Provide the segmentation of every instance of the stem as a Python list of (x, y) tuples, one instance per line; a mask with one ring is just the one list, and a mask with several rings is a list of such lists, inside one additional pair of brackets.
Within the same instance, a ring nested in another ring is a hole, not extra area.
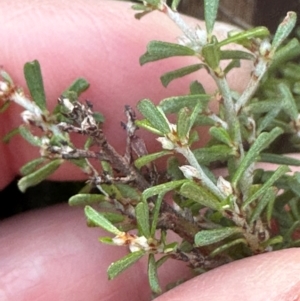
[(192, 152), (189, 147), (177, 147), (176, 150), (179, 154), (180, 153), (186, 158), (190, 165), (194, 167), (199, 173), (203, 186), (204, 186), (215, 195), (222, 201), (226, 199), (226, 195), (222, 192), (219, 189), (210, 179), (205, 173)]

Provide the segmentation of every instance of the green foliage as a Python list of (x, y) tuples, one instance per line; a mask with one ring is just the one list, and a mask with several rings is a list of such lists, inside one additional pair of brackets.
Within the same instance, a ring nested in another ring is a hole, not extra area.
[[(125, 155), (118, 153), (112, 146), (102, 130), (103, 117), (101, 113), (95, 112), (89, 102), (84, 104), (79, 101), (80, 94), (90, 86), (82, 77), (75, 81), (62, 93), (57, 106), (51, 113), (47, 110), (40, 64), (36, 61), (25, 63), (24, 72), (32, 100), (27, 99), (15, 86), (8, 74), (1, 70), (0, 96), (1, 110), (6, 108), (11, 101), (15, 101), (25, 109), (22, 116), (25, 124), (5, 137), (6, 142), (16, 133), (20, 133), (23, 138), (40, 149), (41, 157), (26, 164), (21, 170), (23, 177), (19, 182), (20, 191), (24, 191), (29, 187), (37, 184), (50, 175), (65, 161), (71, 161), (86, 174), (89, 180), (80, 192), (69, 199), (70, 206), (84, 206), (88, 226), (102, 228), (115, 237), (100, 237), (100, 242), (129, 248), (129, 254), (108, 266), (108, 278), (113, 279), (144, 256), (148, 257), (148, 272), (149, 284), (154, 294), (162, 293), (158, 277), (158, 269), (169, 257), (187, 262), (193, 269), (205, 271), (229, 261), (273, 250), (299, 246), (300, 208), (300, 172), (291, 173), (288, 166), (300, 166), (300, 160), (289, 156), (283, 156), (283, 152), (300, 150), (300, 137), (299, 112), (300, 104), (300, 69), (299, 64), (300, 44), (297, 38), (286, 41), (296, 22), (296, 13), (289, 12), (272, 38), (267, 28), (262, 27), (231, 33), (221, 41), (213, 34), (219, 1), (210, 0), (204, 1), (206, 29), (190, 29), (177, 12), (179, 0), (173, 0), (170, 8), (162, 0), (147, 0), (133, 6), (137, 19), (155, 10), (165, 13), (184, 32), (179, 43), (151, 41), (140, 59), (140, 65), (178, 56), (196, 59), (195, 64), (169, 71), (161, 76), (163, 87), (183, 76), (205, 69), (215, 82), (219, 90), (213, 94), (207, 93), (199, 81), (191, 82), (189, 94), (169, 97), (161, 100), (158, 105), (148, 98), (138, 101), (137, 108), (145, 119), (137, 120), (131, 107), (125, 106), (127, 122), (123, 124), (127, 138)], [(253, 67), (247, 87), (240, 94), (230, 88), (226, 75), (234, 68), (239, 68), (241, 60), (252, 61)], [(136, 132), (138, 126), (158, 136), (162, 149), (154, 153), (148, 153), (141, 137)], [(87, 137), (82, 147), (74, 146), (70, 131)], [(257, 162), (274, 163), (278, 165), (273, 172), (258, 168)], [(209, 127), (210, 141), (205, 145), (199, 146), (202, 141), (203, 124)], [(180, 241), (169, 241), (168, 231), (176, 232)], [(224, 177), (214, 174), (214, 168), (223, 168)], [(219, 100), (219, 109), (213, 112), (210, 104)], [(228, 50), (228, 44), (239, 45), (239, 50)], [(229, 60), (227, 66), (223, 68), (222, 60)], [(161, 167), (157, 169), (155, 164), (159, 159)]]

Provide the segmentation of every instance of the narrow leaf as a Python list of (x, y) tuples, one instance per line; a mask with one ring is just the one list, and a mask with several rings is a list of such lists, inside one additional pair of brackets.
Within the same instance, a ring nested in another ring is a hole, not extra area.
[(27, 141), (34, 146), (41, 146), (41, 142), (40, 138), (37, 137), (33, 135), (27, 127), (23, 125), (22, 124), (19, 128), (19, 132), (22, 137)]
[(195, 235), (195, 242), (196, 246), (204, 246), (218, 242), (234, 234), (241, 233), (241, 229), (238, 227), (224, 227), (224, 228), (209, 230), (203, 230), (199, 232)]
[(63, 160), (61, 159), (57, 159), (50, 162), (42, 167), (36, 171), (20, 179), (18, 183), (18, 188), (19, 186), (20, 191), (25, 192), (28, 187), (34, 186), (38, 184), (48, 177), (49, 176), (56, 171), (63, 162)]
[(261, 196), (268, 191), (268, 190), (274, 183), (276, 181), (283, 175), (289, 171), (291, 170), (286, 166), (280, 166), (266, 182), (262, 185), (260, 189), (259, 189), (245, 201), (242, 207), (244, 209), (255, 200), (259, 198)]
[(173, 0), (171, 5), (171, 9), (175, 11), (176, 11), (179, 4), (181, 0)]
[(245, 239), (241, 238), (234, 240), (218, 247), (212, 252), (210, 254), (211, 257), (213, 257), (219, 254), (224, 252), (226, 250), (233, 246), (241, 243), (247, 245), (247, 241)]
[(214, 126), (209, 129), (209, 131), (210, 135), (214, 137), (216, 139), (231, 147), (232, 147), (233, 144), (229, 134), (227, 130), (222, 127), (218, 127)]
[(217, 45), (217, 43), (213, 43), (215, 44), (208, 44), (202, 47), (202, 55), (204, 59), (205, 63), (207, 63), (208, 66), (214, 70), (218, 68), (219, 66), (221, 56), (220, 49)]
[(219, 201), (216, 196), (215, 196), (210, 192), (204, 188), (198, 185), (191, 181), (187, 182), (181, 186), (180, 190), (180, 194), (187, 198), (192, 200), (204, 206), (215, 210), (219, 210), (221, 206)]
[(241, 60), (233, 60), (225, 67), (224, 71), (224, 75), (225, 74), (227, 75), (231, 70), (235, 68), (239, 68), (241, 66), (240, 61)]
[(280, 93), (280, 97), (283, 103), (283, 109), (288, 116), (293, 120), (291, 121), (297, 121), (298, 115), (298, 109), (294, 98), (291, 92), (289, 87), (283, 82), (282, 82), (278, 85), (278, 89)]
[(99, 203), (108, 200), (108, 197), (102, 194), (86, 194), (80, 193), (82, 194), (77, 194), (71, 197), (68, 202), (70, 206), (81, 206), (85, 205)]
[(207, 165), (215, 161), (224, 161), (235, 154), (233, 151), (232, 147), (226, 146), (228, 145), (218, 144), (219, 145), (215, 145), (208, 147), (198, 148), (193, 152), (197, 160), (200, 164), (204, 164)]
[(274, 187), (269, 187), (264, 194), (260, 200), (259, 199), (253, 211), (251, 218), (249, 222), (251, 224), (259, 218), (262, 214), (262, 212), (270, 202), (273, 203), (276, 197), (276, 189), (272, 188)]
[(222, 50), (220, 53), (220, 59), (223, 60), (253, 60), (255, 59), (254, 55), (248, 52), (239, 50)]
[(245, 156), (242, 160), (232, 179), (232, 185), (236, 187), (238, 181), (243, 174), (252, 163), (254, 163), (257, 158), (262, 150), (270, 145), (277, 137), (283, 133), (283, 130), (277, 127), (270, 132), (269, 133), (265, 132), (261, 133), (257, 138)]
[(269, 68), (269, 71), (272, 71), (280, 65), (284, 64), (284, 63), (289, 61), (289, 62), (296, 58), (300, 56), (300, 43), (297, 38), (292, 38), (288, 43), (281, 47), (276, 51), (273, 59)]
[(144, 166), (153, 161), (161, 157), (172, 154), (174, 153), (170, 151), (162, 151), (160, 152), (154, 153), (147, 155), (141, 157), (136, 160), (135, 159), (134, 165), (139, 169), (143, 166)]
[(31, 62), (27, 62), (24, 66), (24, 74), (29, 91), (32, 98), (39, 108), (44, 111), (46, 108), (46, 100), (42, 76), (39, 61), (35, 60)]
[(213, 32), (214, 25), (217, 15), (219, 3), (219, 0), (205, 0), (204, 3), (204, 13), (206, 28), (209, 37), (210, 35), (211, 37), (212, 30)]
[(272, 48), (274, 52), (280, 45), (288, 36), (291, 32), (295, 26), (297, 19), (297, 14), (294, 12), (288, 12), (286, 17), (284, 19), (280, 24), (277, 29), (274, 37), (272, 43)]
[(194, 95), (188, 95), (172, 97), (164, 99), (159, 103), (159, 107), (167, 114), (172, 113), (176, 113), (181, 109), (185, 107), (189, 108), (193, 108), (199, 103), (201, 107), (201, 110), (205, 109), (211, 97), (210, 95), (206, 94), (200, 94)]
[(136, 120), (135, 123), (139, 128), (142, 128), (152, 133), (157, 135), (161, 135), (162, 133), (160, 131), (153, 127), (153, 125), (146, 119), (142, 119), (144, 120)]
[(200, 83), (196, 80), (197, 81), (193, 81), (190, 85), (190, 94), (193, 95), (205, 94), (205, 90), (201, 83)]
[(44, 163), (45, 159), (46, 158), (41, 157), (36, 159), (35, 159), (27, 163), (23, 166), (21, 167), (20, 172), (23, 176), (26, 176), (33, 172), (43, 163)]
[(86, 206), (84, 209), (85, 215), (86, 215), (88, 224), (92, 224), (91, 225), (100, 227), (107, 231), (116, 235), (120, 234), (121, 232), (120, 230), (116, 228), (113, 224), (102, 215), (90, 206)]
[(148, 99), (143, 99), (137, 104), (137, 108), (150, 123), (153, 127), (154, 128), (161, 132), (161, 133), (166, 134), (170, 132), (170, 128), (168, 122), (166, 118), (160, 110)]
[(16, 128), (10, 131), (6, 134), (4, 135), (6, 136), (2, 137), (2, 142), (7, 143), (9, 143), (12, 138), (18, 134), (19, 134), (19, 128)]
[(175, 56), (192, 56), (196, 53), (190, 48), (182, 45), (171, 43), (159, 41), (151, 41), (147, 46), (147, 51), (145, 54), (140, 57), (140, 64), (143, 65), (146, 63)]
[(189, 124), (189, 111), (187, 108), (183, 108), (179, 111), (177, 119), (177, 133), (178, 137), (182, 144), (187, 144), (188, 140), (188, 134), (190, 129)]
[(243, 42), (253, 38), (263, 38), (261, 39), (268, 37), (270, 34), (269, 30), (265, 27), (261, 26), (262, 27), (257, 27), (250, 29), (249, 30), (240, 32), (232, 35), (226, 39), (223, 40), (218, 43), (218, 46), (221, 47), (228, 44), (233, 43), (243, 44)]
[(147, 202), (143, 202), (138, 203), (135, 209), (136, 217), (138, 225), (139, 230), (141, 231), (141, 235), (146, 236), (144, 237), (149, 238), (150, 236), (149, 216), (149, 208)]
[(182, 180), (168, 182), (158, 185), (148, 188), (145, 191), (144, 189), (143, 196), (146, 200), (147, 199), (155, 195), (162, 194), (164, 194), (172, 190), (176, 189), (188, 180), (184, 179)]
[(122, 259), (121, 259), (113, 263), (109, 266), (107, 271), (109, 280), (111, 280), (115, 278), (117, 276), (136, 262), (142, 257), (144, 256), (145, 252), (142, 250), (127, 254), (129, 255), (124, 256)]
[(157, 268), (155, 260), (154, 254), (149, 254), (148, 265), (148, 277), (151, 290), (155, 293), (161, 293), (161, 289), (159, 284), (157, 272)]
[(156, 230), (158, 220), (160, 209), (163, 199), (164, 194), (159, 194), (156, 201), (155, 200), (155, 205), (153, 211), (152, 223), (151, 226), (150, 237), (154, 237)]
[(281, 155), (270, 153), (261, 153), (259, 161), (261, 162), (265, 162), (283, 165), (296, 166), (300, 166), (300, 160), (292, 157)]
[(7, 101), (3, 101), (5, 102), (1, 104), (0, 107), (0, 114), (5, 112), (9, 107), (11, 103), (8, 99)]
[(77, 95), (78, 96), (89, 88), (90, 84), (83, 78), (79, 78), (75, 80), (62, 94), (65, 96), (66, 93), (70, 91), (75, 92)]
[(196, 64), (188, 66), (172, 71), (166, 73), (160, 77), (162, 83), (164, 87), (167, 87), (171, 81), (172, 81), (175, 79), (180, 78), (187, 75), (197, 71), (201, 69), (201, 68), (205, 66), (202, 64)]

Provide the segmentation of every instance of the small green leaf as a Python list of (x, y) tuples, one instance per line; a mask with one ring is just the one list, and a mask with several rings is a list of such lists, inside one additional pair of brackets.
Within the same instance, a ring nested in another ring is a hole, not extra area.
[(242, 208), (244, 209), (255, 200), (259, 198), (261, 196), (268, 191), (268, 190), (274, 183), (276, 181), (283, 175), (289, 171), (291, 170), (286, 166), (281, 166), (277, 168), (277, 169), (269, 179), (262, 185), (260, 189), (259, 189), (244, 202)]
[(91, 224), (92, 226), (96, 226), (100, 227), (109, 232), (113, 234), (117, 235), (121, 233), (121, 231), (114, 226), (111, 222), (98, 212), (96, 210), (89, 206), (86, 206), (84, 209), (85, 214), (87, 218), (88, 224)]
[(199, 232), (195, 235), (195, 245), (198, 246), (204, 246), (212, 244), (220, 241), (234, 234), (242, 233), (241, 232), (242, 230), (238, 227), (222, 227), (224, 228), (208, 230), (203, 230)]
[(193, 65), (187, 66), (179, 69), (168, 72), (164, 74), (160, 77), (162, 83), (164, 87), (167, 87), (171, 81), (172, 81), (175, 79), (180, 78), (187, 75), (197, 71), (204, 67), (204, 64), (195, 64)]
[(235, 68), (239, 68), (241, 66), (240, 61), (241, 60), (232, 60), (225, 68), (223, 71), (225, 75), (226, 74), (227, 75), (231, 70)]
[(262, 153), (261, 152), (259, 161), (261, 162), (265, 162), (283, 165), (296, 166), (300, 166), (300, 160), (295, 158), (282, 155), (275, 154), (271, 153)]
[(138, 225), (139, 231), (142, 233), (140, 234), (144, 236), (149, 239), (150, 235), (149, 216), (149, 208), (147, 202), (143, 202), (138, 203), (135, 209), (136, 217)]
[(288, 116), (293, 120), (291, 121), (296, 121), (298, 117), (298, 109), (294, 98), (291, 92), (289, 87), (283, 82), (281, 82), (278, 86), (279, 94), (280, 92), (280, 97), (283, 103), (283, 109)]
[(104, 116), (100, 113), (98, 112), (94, 112), (93, 115), (93, 117), (97, 123), (103, 123), (105, 120)]
[(35, 60), (31, 62), (27, 62), (24, 66), (24, 74), (29, 91), (32, 98), (39, 108), (43, 111), (46, 109), (46, 99), (45, 95), (43, 82), (42, 75), (39, 62)]
[(177, 8), (181, 0), (173, 0), (171, 5), (171, 9), (175, 11), (177, 11)]
[(158, 220), (160, 209), (163, 199), (164, 194), (159, 194), (155, 202), (155, 205), (153, 210), (152, 225), (151, 223), (150, 237), (154, 237), (156, 230)]
[[(219, 4), (219, 0), (205, 0), (204, 3), (204, 13), (206, 28), (208, 35), (208, 37), (210, 37), (213, 30), (215, 21), (217, 17), (218, 8)], [(209, 39), (210, 41), (210, 38)]]
[(146, 63), (155, 61), (175, 56), (192, 56), (196, 53), (190, 48), (182, 45), (171, 43), (159, 41), (151, 41), (147, 46), (147, 51), (145, 54), (140, 57), (140, 64), (143, 65)]
[(159, 284), (157, 272), (157, 268), (155, 260), (154, 254), (149, 254), (148, 265), (148, 277), (151, 290), (155, 293), (161, 293), (161, 289)]
[(224, 161), (231, 157), (235, 155), (233, 148), (226, 145), (220, 144), (216, 145), (213, 145), (209, 147), (198, 148), (193, 152), (197, 160), (200, 164), (204, 164), (207, 165), (215, 161)]
[(188, 136), (190, 128), (189, 119), (189, 111), (187, 108), (183, 108), (179, 111), (177, 119), (177, 133), (178, 137), (181, 142), (181, 144), (187, 144), (188, 140)]
[(202, 105), (201, 103), (197, 103), (195, 107), (194, 107), (190, 116), (189, 119), (188, 129), (187, 129), (190, 136), (190, 132), (198, 116), (202, 111)]
[(266, 248), (267, 247), (275, 244), (282, 243), (283, 241), (283, 237), (279, 235), (274, 237), (273, 237), (262, 243), (262, 246)]
[(280, 103), (278, 106), (273, 109), (269, 109), (269, 111), (265, 114), (263, 118), (260, 119), (257, 123), (257, 134), (259, 134), (263, 131), (270, 126), (281, 110), (282, 109), (282, 105)]
[(200, 83), (197, 80), (193, 81), (190, 85), (190, 94), (193, 95), (205, 94), (205, 90), (202, 84)]
[(144, 189), (143, 196), (146, 200), (147, 199), (155, 195), (162, 194), (164, 194), (172, 190), (176, 189), (188, 180), (184, 179), (182, 180), (168, 182), (158, 185), (148, 188), (145, 191)]
[(57, 170), (59, 166), (65, 161), (61, 159), (57, 159), (50, 162), (34, 172), (20, 179), (18, 183), (18, 188), (19, 186), (20, 191), (25, 192), (28, 187), (34, 186), (40, 183), (41, 182)]
[(21, 167), (20, 172), (23, 176), (26, 176), (33, 172), (43, 163), (44, 163), (45, 159), (46, 158), (41, 157), (36, 159), (35, 159), (27, 163)]
[(0, 75), (3, 79), (5, 81), (10, 85), (13, 85), (13, 81), (9, 74), (5, 71), (2, 69), (0, 71)]
[(142, 250), (127, 254), (129, 255), (124, 256), (122, 259), (121, 259), (115, 262), (110, 265), (107, 271), (109, 280), (111, 280), (113, 279), (136, 262), (142, 257), (144, 256), (145, 252)]
[(234, 240), (218, 247), (211, 252), (210, 255), (212, 257), (213, 257), (219, 254), (224, 252), (226, 250), (233, 246), (241, 243), (247, 245), (247, 241), (243, 238), (239, 238), (239, 239)]
[(216, 70), (219, 66), (220, 61), (221, 57), (220, 49), (217, 45), (216, 41), (215, 43), (208, 44), (202, 47), (202, 55), (204, 59), (205, 62), (211, 69)]
[(232, 147), (233, 144), (229, 134), (227, 130), (222, 127), (218, 127), (214, 126), (209, 129), (209, 131), (210, 135), (219, 141), (222, 142), (227, 145), (231, 147)]
[(257, 158), (262, 150), (270, 145), (277, 137), (283, 133), (283, 130), (278, 127), (276, 127), (270, 132), (269, 133), (265, 132), (262, 133), (258, 136), (253, 144), (245, 156), (240, 163), (239, 166), (234, 175), (231, 182), (234, 187), (236, 187), (238, 181), (243, 174), (252, 163), (254, 163)]
[(162, 151), (160, 152), (154, 153), (147, 155), (141, 157), (136, 160), (135, 159), (134, 165), (139, 169), (143, 166), (144, 166), (153, 161), (161, 157), (172, 154), (174, 153), (171, 151)]
[(300, 56), (300, 43), (298, 39), (294, 38), (293, 38), (285, 45), (281, 47), (276, 51), (268, 71), (272, 71), (280, 65), (282, 65), (286, 62), (291, 61), (296, 58)]
[(270, 202), (273, 203), (276, 197), (276, 192), (277, 190), (273, 187), (269, 187), (266, 191), (262, 196), (260, 200), (258, 200), (251, 216), (251, 218), (249, 222), (251, 224), (254, 222), (261, 216), (262, 212), (265, 208)]
[(217, 197), (215, 196), (210, 192), (206, 189), (198, 185), (191, 181), (188, 181), (180, 187), (180, 194), (187, 198), (192, 200), (204, 206), (215, 210), (219, 210), (221, 206), (221, 205)]
[(132, 200), (140, 201), (141, 196), (140, 192), (136, 189), (128, 185), (129, 184), (116, 183), (115, 185), (121, 193), (122, 197), (126, 198), (130, 198)]
[(20, 133), (19, 130), (19, 128), (16, 128), (10, 131), (6, 134), (5, 135), (2, 139), (2, 142), (7, 143), (9, 143), (11, 139), (15, 136)]
[(291, 32), (295, 26), (297, 19), (297, 14), (294, 12), (288, 12), (287, 15), (282, 22), (278, 27), (276, 31), (275, 35), (272, 42), (272, 50), (275, 51), (288, 36)]
[(179, 168), (180, 164), (178, 159), (177, 158), (173, 156), (173, 157), (168, 158), (167, 163), (167, 173), (169, 177), (173, 180), (179, 180), (183, 179), (183, 174)]
[(252, 54), (251, 53), (239, 50), (222, 50), (220, 53), (220, 59), (223, 60), (254, 60), (255, 58), (256, 57)]
[(260, 38), (262, 39), (268, 37), (270, 34), (269, 30), (265, 27), (261, 26), (262, 27), (257, 27), (244, 31), (234, 34), (223, 40), (218, 43), (218, 47), (221, 47), (228, 44), (232, 43), (243, 44), (249, 40), (253, 38)]
[(115, 244), (112, 238), (110, 237), (103, 237), (99, 238), (99, 240), (102, 244), (103, 243), (111, 245), (115, 245)]
[(61, 94), (65, 96), (66, 96), (66, 93), (71, 91), (76, 93), (77, 95), (78, 96), (89, 88), (90, 84), (83, 78), (78, 78)]
[(82, 194), (77, 194), (71, 197), (68, 202), (70, 206), (81, 206), (91, 204), (99, 203), (108, 200), (108, 197), (102, 194), (86, 194), (80, 193)]
[(7, 100), (8, 101), (3, 101), (5, 102), (1, 104), (0, 109), (0, 114), (5, 112), (9, 107), (11, 103), (11, 101)]
[(135, 4), (130, 7), (134, 10), (137, 10), (146, 11), (150, 9), (146, 6), (142, 4)]
[(172, 97), (164, 99), (159, 103), (159, 107), (167, 114), (180, 112), (179, 111), (179, 110), (185, 107), (190, 108), (194, 108), (198, 103), (202, 106), (201, 107), (202, 110), (206, 108), (211, 96), (207, 94), (200, 94), (194, 95), (188, 95)]
[(104, 217), (109, 221), (114, 224), (123, 222), (125, 218), (123, 215), (117, 213), (109, 212), (104, 212), (102, 213), (103, 217)]
[(170, 132), (170, 127), (165, 115), (164, 115), (162, 111), (157, 108), (149, 99), (144, 99), (140, 101), (139, 101), (137, 105), (138, 110), (143, 114), (145, 118), (149, 121), (153, 128), (157, 129), (159, 131), (163, 134), (166, 134)]
[(142, 128), (152, 133), (157, 135), (161, 135), (162, 133), (160, 131), (153, 127), (151, 123), (146, 119), (142, 119), (144, 120), (136, 120), (135, 123), (139, 128)]
[(19, 132), (22, 137), (27, 141), (34, 146), (41, 146), (41, 139), (38, 137), (33, 135), (27, 127), (23, 125), (22, 124), (19, 128)]

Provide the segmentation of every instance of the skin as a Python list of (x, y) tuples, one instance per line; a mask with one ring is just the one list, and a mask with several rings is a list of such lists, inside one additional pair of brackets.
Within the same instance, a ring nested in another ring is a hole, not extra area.
[[(0, 20), (3, 25), (1, 32), (1, 63), (18, 85), (24, 86), (24, 80), (20, 71), (26, 61), (38, 59), (42, 66), (48, 103), (53, 107), (57, 97), (76, 77), (81, 76), (89, 80), (91, 87), (83, 96), (91, 101), (107, 118), (105, 130), (108, 137), (125, 137), (118, 123), (124, 119), (122, 108), (125, 104), (135, 105), (138, 100), (147, 97), (157, 102), (164, 97), (187, 93), (191, 80), (199, 79), (211, 93), (216, 89), (203, 71), (170, 84), (168, 89), (162, 88), (158, 77), (165, 72), (194, 62), (190, 58), (172, 59), (140, 67), (137, 58), (144, 52), (148, 41), (155, 39), (174, 42), (174, 38), (180, 36), (179, 30), (166, 18), (155, 12), (140, 21), (135, 21), (129, 3), (91, 0), (83, 1), (26, 1), (22, 0), (8, 1), (1, 0)], [(96, 238), (108, 235), (98, 228), (89, 229), (84, 226), (85, 220), (81, 209), (61, 205), (20, 215), (3, 221), (0, 226), (0, 300), (133, 300), (148, 300), (150, 292), (148, 288), (145, 261), (140, 262), (112, 281), (107, 280), (106, 269), (109, 264), (127, 253), (125, 249), (99, 244)], [(257, 256), (234, 262), (195, 278), (160, 296), (157, 300), (257, 300), (300, 300), (299, 272), (300, 268), (300, 253), (296, 248)], [(25, 162), (38, 156), (38, 151), (19, 138), (15, 138), (9, 145), (0, 144), (0, 168), (1, 172), (0, 189), (7, 185)], [(171, 261), (161, 268), (160, 273), (162, 286), (190, 274), (183, 263)], [(19, 109), (13, 105), (1, 118), (0, 136), (20, 124)], [(235, 71), (230, 74), (229, 80), (233, 89), (242, 90), (247, 82), (249, 65), (242, 71)], [(54, 179), (78, 179), (83, 177), (68, 165), (53, 175)], [(117, 139), (111, 143), (119, 150), (124, 150), (124, 140)], [(153, 143), (153, 136), (145, 135), (150, 149), (159, 147)], [(205, 142), (207, 135), (203, 130), (201, 141)], [(195, 20), (188, 19), (189, 24), (195, 24)], [(222, 24), (219, 34), (226, 28)]]

